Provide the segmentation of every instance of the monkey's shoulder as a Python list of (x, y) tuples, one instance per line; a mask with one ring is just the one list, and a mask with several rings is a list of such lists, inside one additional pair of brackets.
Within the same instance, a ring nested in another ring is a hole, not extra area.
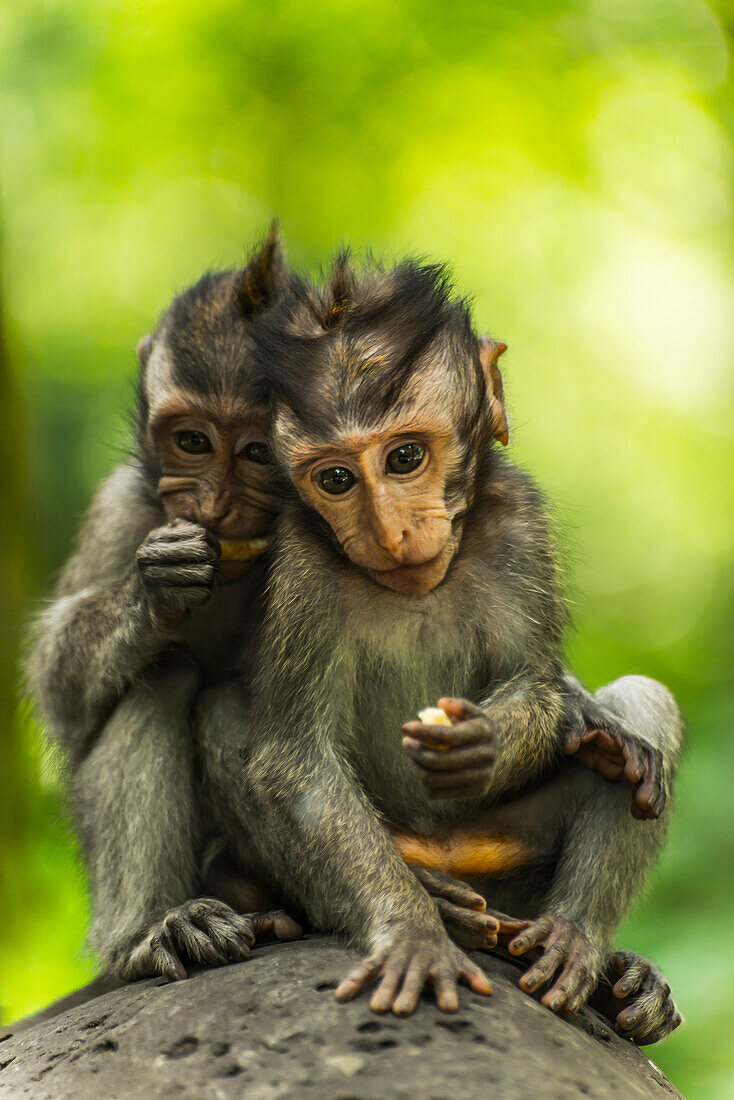
[(58, 589), (58, 595), (68, 594), (88, 585), (110, 583), (120, 579), (132, 567), (135, 551), (149, 531), (164, 521), (164, 514), (158, 499), (153, 495), (142, 471), (134, 461), (126, 461), (119, 464), (98, 487), (81, 524), (73, 553), (62, 574)]

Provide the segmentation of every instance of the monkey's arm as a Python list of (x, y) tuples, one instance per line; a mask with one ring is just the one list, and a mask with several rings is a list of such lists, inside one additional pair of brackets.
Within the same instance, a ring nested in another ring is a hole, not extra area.
[(578, 763), (597, 771), (607, 779), (623, 782), (633, 788), (631, 809), (633, 816), (642, 819), (659, 817), (665, 807), (671, 777), (662, 750), (644, 736), (645, 731), (638, 732), (613, 713), (570, 674), (565, 674), (564, 681), (568, 708), (564, 731), (563, 750), (565, 754), (574, 756)]
[(82, 526), (77, 547), (62, 574), (54, 601), (36, 622), (28, 678), (54, 733), (73, 751), (78, 751), (138, 676), (177, 635), (177, 628), (189, 607), (208, 599), (217, 553), (202, 528), (189, 523), (177, 528), (164, 527), (163, 511), (147, 490), (138, 469), (128, 463), (118, 467), (98, 491)]

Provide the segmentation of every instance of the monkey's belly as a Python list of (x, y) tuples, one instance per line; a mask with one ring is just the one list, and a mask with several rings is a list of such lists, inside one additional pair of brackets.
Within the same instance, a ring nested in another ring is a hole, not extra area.
[(426, 836), (392, 827), (389, 833), (398, 852), (406, 862), (458, 878), (463, 877), (499, 875), (536, 862), (537, 854), (529, 844), (518, 837), (475, 830), (456, 830), (441, 836)]

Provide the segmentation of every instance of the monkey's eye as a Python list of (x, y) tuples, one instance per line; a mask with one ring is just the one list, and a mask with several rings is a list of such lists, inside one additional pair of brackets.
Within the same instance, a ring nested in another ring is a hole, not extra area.
[(319, 482), (324, 491), (333, 495), (342, 494), (348, 491), (355, 484), (355, 478), (353, 473), (348, 468), (337, 467), (322, 470), (319, 475)]
[(243, 452), (244, 456), (248, 461), (261, 465), (267, 465), (270, 460), (270, 455), (268, 446), (264, 442), (256, 441), (246, 445)]
[(177, 446), (186, 453), (195, 454), (204, 454), (212, 451), (213, 447), (208, 437), (202, 432), (194, 430), (182, 430), (174, 433), (174, 440)]
[(425, 456), (425, 447), (418, 442), (408, 442), (400, 446), (389, 453), (386, 460), (387, 470), (395, 474), (405, 474), (415, 471), (422, 463)]

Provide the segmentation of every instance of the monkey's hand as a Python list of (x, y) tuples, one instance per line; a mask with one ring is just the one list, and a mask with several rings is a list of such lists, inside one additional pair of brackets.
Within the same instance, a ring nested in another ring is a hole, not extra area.
[(337, 988), (335, 996), (341, 1002), (352, 1000), (357, 994), (380, 978), (380, 983), (371, 998), (370, 1005), (374, 1012), (383, 1013), (391, 1011), (397, 1015), (408, 1015), (415, 1010), (419, 997), (426, 983), (434, 984), (437, 1007), (444, 1012), (454, 1012), (458, 1007), (458, 982), (463, 981), (476, 993), (488, 995), (493, 991), (485, 973), (444, 934), (436, 936), (418, 929), (395, 934), (390, 943), (371, 955), (350, 972)]
[(673, 999), (669, 984), (659, 970), (647, 959), (633, 952), (619, 951), (610, 956), (598, 987), (590, 999), (590, 1004), (613, 1023), (618, 1033), (639, 1045), (648, 1045), (664, 1039), (681, 1024), (682, 1018)]
[(499, 923), (496, 917), (487, 913), (485, 900), (466, 883), (444, 874), (409, 864), (416, 877), (433, 899), (450, 937), (464, 950), (487, 949), (496, 946)]
[(473, 703), (460, 699), (442, 698), (437, 703), (452, 719), (452, 725), (436, 725), (415, 721), (406, 722), (402, 727), (404, 750), (418, 769), (428, 796), (433, 799), (480, 797), (489, 790), (496, 757), (496, 731), (489, 715)]
[[(588, 999), (597, 983), (602, 963), (600, 952), (585, 935), (573, 923), (551, 915), (546, 915), (528, 924), (520, 933), (510, 940), (508, 947), (510, 954), (517, 956), (532, 952), (533, 963), (520, 979), (519, 984), (524, 991), (532, 993), (551, 982), (559, 970), (559, 976), (541, 999), (541, 1003), (556, 1013), (562, 1008), (569, 1013), (577, 1012)], [(504, 931), (500, 924), (500, 937)]]
[(171, 524), (157, 528), (149, 533), (136, 552), (136, 567), (146, 598), (154, 613), (163, 617), (168, 624), (178, 625), (195, 608), (206, 602), (211, 594), (220, 554), (218, 542), (201, 525), (182, 520), (175, 520)]
[(122, 978), (129, 981), (160, 974), (172, 981), (186, 979), (187, 971), (184, 964), (216, 966), (247, 960), (258, 935), (270, 933), (280, 940), (298, 939), (302, 934), (301, 928), (282, 911), (258, 914), (240, 915), (225, 903), (213, 898), (197, 898), (168, 911), (162, 919), (154, 924), (134, 943), (117, 969)]
[(621, 781), (633, 788), (632, 815), (639, 819), (654, 819), (660, 816), (666, 804), (667, 794), (663, 756), (659, 750), (640, 738), (615, 719), (603, 714), (586, 715), (578, 713), (565, 733), (563, 748), (565, 754), (574, 756), (578, 763), (598, 772), (611, 781)]

